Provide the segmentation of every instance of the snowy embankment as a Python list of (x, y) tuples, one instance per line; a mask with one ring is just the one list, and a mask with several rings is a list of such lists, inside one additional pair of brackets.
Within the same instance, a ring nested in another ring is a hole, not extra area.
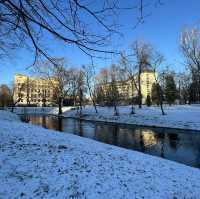
[[(131, 110), (131, 106), (122, 106), (118, 107), (119, 116), (113, 116), (113, 107), (98, 107), (98, 114), (96, 114), (94, 108), (91, 106), (86, 106), (83, 110), (82, 118), (88, 120), (100, 121), (109, 122), (113, 122), (127, 124), (131, 124), (148, 126), (163, 127), (183, 129), (198, 130), (200, 131), (200, 106), (194, 105), (178, 105), (174, 106), (165, 106), (164, 108), (166, 115), (163, 116), (159, 107), (149, 107), (143, 106), (143, 108), (139, 110), (136, 106), (135, 114), (133, 115), (130, 114)], [(58, 115), (58, 107), (16, 107), (14, 112), (20, 114), (49, 114)], [(63, 116), (68, 117), (79, 117), (77, 110), (73, 107), (63, 107)]]
[[(92, 106), (88, 106), (83, 110), (83, 114), (82, 118), (89, 120), (112, 122), (128, 124), (132, 124), (148, 126), (163, 127), (176, 128), (183, 129), (200, 130), (200, 106), (190, 105), (192, 106), (186, 105), (180, 105), (178, 106), (167, 106), (163, 108), (167, 114), (163, 116), (159, 107), (147, 107), (145, 106), (141, 109), (136, 108), (134, 116), (130, 114), (131, 110), (131, 106), (122, 106), (118, 107), (119, 116), (113, 116), (113, 108), (103, 107), (98, 107), (98, 114), (96, 114)], [(77, 117), (78, 115), (76, 110), (65, 111), (64, 116), (70, 116)]]
[(17, 198), (52, 199), (74, 198), (101, 199), (119, 199), (139, 198), (154, 199), (160, 198), (167, 199), (177, 198), (184, 199), (198, 199), (200, 195), (200, 170), (173, 162), (155, 157), (132, 151), (100, 143), (84, 138), (69, 134), (65, 134), (54, 131), (47, 130), (37, 126), (22, 123), (13, 115), (8, 116), (12, 119), (8, 120), (5, 112), (0, 111), (0, 188), (0, 198), (5, 199)]
[[(58, 107), (15, 107), (14, 112), (14, 113), (21, 114), (58, 114)], [(70, 110), (74, 107), (64, 107), (62, 108), (63, 112), (65, 112)]]

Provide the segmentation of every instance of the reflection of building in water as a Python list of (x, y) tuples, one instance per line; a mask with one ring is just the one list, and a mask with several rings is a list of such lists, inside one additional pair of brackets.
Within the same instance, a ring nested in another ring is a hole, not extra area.
[(140, 133), (141, 133), (143, 137), (143, 141), (145, 146), (149, 146), (149, 147), (157, 144), (157, 139), (155, 137), (155, 133), (153, 131), (145, 129), (140, 129)]
[[(113, 127), (113, 126), (102, 125), (100, 124), (101, 125), (96, 124), (95, 127), (95, 139), (102, 142), (109, 144), (113, 144), (117, 141), (114, 139), (113, 139), (115, 135), (116, 138), (116, 134), (114, 132)], [(112, 134), (114, 133), (114, 135)]]
[(30, 118), (30, 123), (43, 126), (45, 128), (56, 130), (60, 130), (58, 119), (55, 117), (49, 117), (44, 115), (42, 116), (29, 116)]

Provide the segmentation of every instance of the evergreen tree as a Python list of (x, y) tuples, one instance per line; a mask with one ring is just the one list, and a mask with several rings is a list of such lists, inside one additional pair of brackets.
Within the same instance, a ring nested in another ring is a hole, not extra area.
[(171, 105), (172, 104), (174, 103), (177, 98), (177, 91), (176, 86), (173, 75), (169, 74), (171, 75), (167, 75), (165, 78), (165, 96), (167, 103)]
[(153, 83), (151, 91), (151, 99), (153, 104), (159, 105), (160, 103), (160, 98), (161, 88), (159, 84), (157, 83)]

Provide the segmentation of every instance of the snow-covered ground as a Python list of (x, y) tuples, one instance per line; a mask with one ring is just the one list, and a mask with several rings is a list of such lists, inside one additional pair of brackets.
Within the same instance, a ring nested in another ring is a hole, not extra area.
[[(133, 115), (130, 114), (131, 110), (131, 106), (122, 106), (118, 107), (119, 112), (119, 116), (113, 116), (113, 108), (103, 107), (98, 107), (98, 114), (96, 114), (92, 106), (87, 106), (83, 111), (83, 119), (93, 120), (113, 122), (131, 124), (143, 125), (147, 126), (166, 127), (185, 129), (200, 130), (200, 106), (190, 105), (192, 106), (186, 105), (178, 105), (176, 106), (167, 106), (163, 108), (167, 114), (163, 116), (159, 107), (147, 107), (145, 106), (141, 109), (135, 108), (135, 114)], [(74, 110), (69, 110), (64, 113), (65, 116), (76, 116), (78, 111)]]
[(123, 199), (136, 198), (155, 199), (159, 198), (166, 199), (200, 199), (200, 170), (173, 162), (155, 157), (132, 151), (100, 143), (84, 138), (69, 134), (65, 134), (54, 131), (44, 129), (40, 127), (20, 122), (15, 115), (10, 114), (7, 116), (6, 112), (0, 111), (0, 199), (7, 199), (29, 198), (40, 199), (66, 199), (70, 198), (105, 199)]
[(19, 118), (16, 114), (12, 114), (11, 112), (0, 110), (0, 122), (1, 120), (4, 121), (16, 121), (14, 122), (19, 121), (21, 120)]

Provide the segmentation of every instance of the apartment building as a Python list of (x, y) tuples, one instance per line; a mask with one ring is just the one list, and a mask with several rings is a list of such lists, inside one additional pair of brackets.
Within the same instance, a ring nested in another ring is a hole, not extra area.
[[(141, 89), (142, 99), (142, 103), (145, 103), (148, 95), (151, 96), (151, 92), (152, 86), (155, 81), (155, 77), (156, 75), (154, 71), (150, 70), (146, 70), (142, 72), (140, 76), (141, 82)], [(123, 102), (123, 99), (132, 99), (132, 85), (131, 80), (127, 80), (125, 81), (120, 81), (116, 82), (116, 86), (120, 97)], [(98, 85), (104, 93), (105, 93), (108, 87), (109, 87), (109, 82), (108, 84), (100, 85)], [(138, 93), (136, 88), (135, 85), (133, 89), (134, 96), (135, 98), (138, 94)], [(135, 77), (135, 82), (138, 88), (138, 86), (137, 77)]]
[(58, 85), (56, 81), (52, 79), (49, 80), (45, 79), (29, 77), (24, 75), (18, 74), (14, 76), (14, 101), (17, 102), (17, 105), (23, 105), (23, 106), (27, 105), (44, 106), (52, 104), (54, 101), (54, 93), (57, 86)]

